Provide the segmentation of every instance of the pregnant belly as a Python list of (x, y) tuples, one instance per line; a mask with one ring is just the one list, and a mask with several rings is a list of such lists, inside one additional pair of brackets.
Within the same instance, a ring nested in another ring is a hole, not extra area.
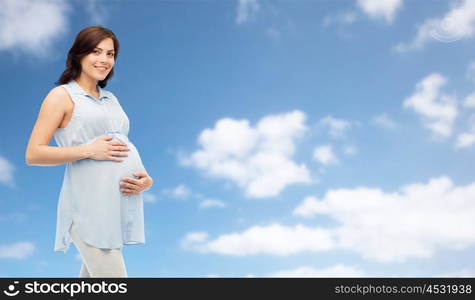
[(144, 168), (138, 151), (133, 143), (129, 142), (127, 144), (129, 151), (124, 152), (129, 156), (114, 156), (124, 161), (121, 162), (108, 160), (98, 161), (94, 161), (99, 166), (95, 167), (100, 172), (108, 173), (115, 177), (125, 177), (123, 176), (133, 177), (133, 173), (144, 171)]
[(71, 163), (71, 179), (75, 187), (80, 188), (84, 190), (88, 190), (92, 193), (98, 193), (110, 191), (110, 189), (119, 191), (119, 183), (122, 177), (134, 177), (133, 173), (145, 171), (140, 155), (134, 144), (127, 140), (127, 145), (130, 150), (126, 152), (129, 156), (115, 156), (118, 158), (122, 159), (123, 161), (85, 159)]
[(134, 144), (129, 141), (125, 136), (120, 139), (113, 138), (116, 140), (120, 140), (127, 144), (129, 151), (125, 152), (129, 155), (119, 158), (124, 160), (121, 162), (105, 160), (84, 159), (68, 164), (69, 172), (66, 172), (70, 186), (71, 198), (72, 204), (74, 211), (78, 212), (75, 216), (84, 222), (93, 222), (97, 231), (107, 231), (111, 222), (114, 224), (122, 224), (137, 208), (138, 203), (142, 200), (140, 195), (127, 196), (120, 192), (120, 184), (121, 178), (126, 177), (134, 178), (134, 173), (145, 171), (141, 158)]

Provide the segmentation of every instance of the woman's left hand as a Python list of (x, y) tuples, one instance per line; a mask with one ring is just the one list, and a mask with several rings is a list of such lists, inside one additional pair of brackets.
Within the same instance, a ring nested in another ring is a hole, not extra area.
[(128, 195), (136, 195), (141, 193), (144, 191), (148, 190), (153, 184), (153, 180), (147, 173), (143, 172), (139, 172), (132, 174), (135, 176), (140, 177), (137, 179), (128, 177), (124, 177), (120, 183), (120, 190), (123, 194)]

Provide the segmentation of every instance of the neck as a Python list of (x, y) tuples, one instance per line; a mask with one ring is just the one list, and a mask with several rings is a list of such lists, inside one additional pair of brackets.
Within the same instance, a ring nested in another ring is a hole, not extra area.
[(94, 79), (84, 75), (84, 73), (81, 73), (79, 77), (75, 79), (78, 84), (88, 93), (92, 95), (98, 93), (98, 90), (97, 85), (98, 81)]

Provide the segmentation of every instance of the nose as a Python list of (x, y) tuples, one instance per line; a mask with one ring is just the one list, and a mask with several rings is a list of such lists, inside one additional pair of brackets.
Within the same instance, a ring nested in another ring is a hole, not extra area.
[(107, 62), (108, 60), (107, 54), (102, 54), (101, 56), (100, 54), (100, 59), (99, 59), (101, 63)]
[(112, 63), (114, 59), (113, 57), (109, 57), (106, 53), (102, 53), (99, 57), (99, 61), (102, 63), (107, 63), (108, 65), (112, 65)]

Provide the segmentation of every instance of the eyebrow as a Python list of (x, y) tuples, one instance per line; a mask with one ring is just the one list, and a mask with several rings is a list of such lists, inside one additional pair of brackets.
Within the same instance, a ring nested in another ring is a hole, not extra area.
[[(105, 50), (99, 47), (94, 47), (101, 50)], [(107, 50), (110, 51), (114, 52), (114, 49), (110, 49), (112, 50)]]

